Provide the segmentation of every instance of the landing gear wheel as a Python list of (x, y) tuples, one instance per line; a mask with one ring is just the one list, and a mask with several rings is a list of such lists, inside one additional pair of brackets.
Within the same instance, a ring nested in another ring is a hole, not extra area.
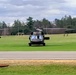
[(29, 46), (31, 46), (31, 43), (29, 43)]
[(45, 46), (45, 43), (43, 43), (43, 46)]

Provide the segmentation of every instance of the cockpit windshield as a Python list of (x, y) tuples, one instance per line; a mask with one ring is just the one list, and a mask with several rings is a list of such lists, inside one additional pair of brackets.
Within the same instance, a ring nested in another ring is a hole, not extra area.
[(36, 39), (37, 39), (37, 36), (36, 35), (32, 35), (31, 38), (31, 40)]
[(31, 38), (31, 40), (34, 40), (38, 39), (43, 40), (43, 36), (41, 35), (32, 35)]

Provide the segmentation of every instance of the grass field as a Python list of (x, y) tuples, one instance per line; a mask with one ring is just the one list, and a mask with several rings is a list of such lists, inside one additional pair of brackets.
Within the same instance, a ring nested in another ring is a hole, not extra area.
[(54, 35), (45, 35), (50, 37), (50, 40), (46, 40), (46, 42), (45, 40), (46, 46), (37, 46), (37, 45), (30, 47), (28, 46), (29, 40), (28, 38), (30, 37), (28, 35), (22, 36), (2, 36), (2, 38), (0, 38), (0, 51), (76, 51), (76, 34), (70, 34), (67, 36), (63, 36), (63, 34), (58, 34)]
[(18, 65), (10, 66), (6, 68), (0, 68), (0, 75), (76, 75), (76, 65), (69, 65), (59, 64), (61, 65), (57, 64), (50, 64), (48, 65), (27, 65), (21, 66), (23, 65)]

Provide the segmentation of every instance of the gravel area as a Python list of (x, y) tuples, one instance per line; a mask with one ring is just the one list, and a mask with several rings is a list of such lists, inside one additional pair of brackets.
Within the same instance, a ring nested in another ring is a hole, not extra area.
[(11, 66), (14, 65), (42, 65), (55, 64), (61, 64), (72, 65), (76, 65), (76, 60), (0, 60), (0, 64), (6, 64)]

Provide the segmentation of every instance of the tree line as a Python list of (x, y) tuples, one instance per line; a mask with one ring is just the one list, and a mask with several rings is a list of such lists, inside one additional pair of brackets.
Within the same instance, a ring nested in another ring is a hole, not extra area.
[(55, 23), (57, 27), (63, 28), (67, 28), (76, 29), (76, 18), (72, 18), (71, 16), (65, 16), (60, 19), (55, 19)]
[(47, 28), (66, 28), (75, 29), (76, 31), (76, 18), (72, 18), (71, 16), (66, 16), (66, 15), (60, 19), (56, 19), (52, 22), (48, 20), (45, 18), (44, 18), (41, 20), (33, 20), (33, 18), (32, 17), (28, 17), (26, 22), (22, 22), (19, 20), (15, 20), (11, 27), (10, 27), (3, 21), (4, 22), (0, 22), (0, 29), (7, 28), (9, 28), (11, 36), (12, 35), (16, 35), (17, 33), (21, 33), (28, 34), (38, 28), (40, 29)]

